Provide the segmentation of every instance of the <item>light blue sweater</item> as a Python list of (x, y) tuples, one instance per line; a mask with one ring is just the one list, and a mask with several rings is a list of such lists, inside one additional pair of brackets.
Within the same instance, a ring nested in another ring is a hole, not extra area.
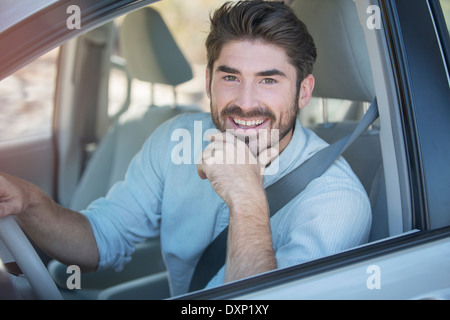
[[(228, 224), (229, 209), (212, 188), (208, 180), (203, 180), (198, 176), (196, 162), (208, 142), (199, 140), (205, 131), (215, 128), (209, 113), (201, 114), (185, 114), (174, 118), (163, 124), (154, 132), (131, 162), (124, 181), (115, 184), (105, 197), (95, 201), (83, 212), (88, 218), (93, 228), (100, 255), (99, 270), (110, 266), (119, 270), (129, 261), (135, 244), (148, 238), (160, 235), (163, 255), (169, 275), (169, 280), (172, 296), (186, 293), (196, 264), (204, 249)], [(370, 203), (364, 189), (345, 160), (341, 158), (321, 177), (311, 182), (303, 192), (271, 218), (272, 236), (278, 267), (284, 268), (329, 255), (354, 247), (367, 241), (371, 223)], [(297, 120), (292, 140), (278, 158), (276, 173), (264, 176), (264, 186), (267, 187), (327, 145), (312, 132), (302, 127)], [(224, 283), (224, 266), (207, 286), (211, 287)], [(191, 148), (179, 148), (187, 145)]]

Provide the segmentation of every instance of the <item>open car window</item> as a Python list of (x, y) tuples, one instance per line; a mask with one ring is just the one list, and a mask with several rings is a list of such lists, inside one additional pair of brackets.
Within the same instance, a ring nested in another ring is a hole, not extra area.
[(40, 135), (51, 136), (53, 109), (53, 99), (55, 92), (58, 49), (55, 49), (37, 59), (17, 72), (0, 82), (0, 142), (4, 142), (17, 139), (22, 139)]
[[(433, 162), (445, 167), (447, 150), (437, 134), (432, 138), (431, 123), (440, 123), (449, 114), (443, 107), (446, 97), (441, 84), (446, 55), (444, 39), (429, 25), (430, 11), (438, 10), (448, 25), (449, 0), (417, 1), (431, 9), (419, 15), (415, 4), (410, 11), (392, 1), (310, 1), (296, 0), (291, 3), (295, 11), (310, 29), (318, 45), (319, 58), (313, 73), (317, 81), (313, 99), (298, 115), (301, 125), (331, 144), (353, 131), (375, 98), (378, 102), (380, 117), (344, 155), (366, 191), (372, 210), (372, 225), (367, 243), (289, 267), (214, 288), (172, 297), (168, 285), (168, 275), (158, 237), (151, 238), (138, 245), (132, 259), (122, 272), (108, 270), (72, 277), (67, 267), (41, 253), (43, 259), (64, 296), (69, 299), (150, 299), (173, 298), (184, 299), (251, 298), (255, 299), (339, 298), (343, 291), (339, 278), (349, 279), (348, 286), (357, 289), (347, 294), (355, 298), (378, 298), (383, 292), (385, 279), (395, 279), (395, 265), (417, 262), (414, 249), (404, 253), (403, 248), (415, 248), (435, 276), (429, 284), (436, 287), (439, 282), (439, 269), (431, 266), (440, 257), (426, 250), (436, 242), (438, 252), (446, 250), (449, 220), (442, 209), (448, 186), (441, 195), (437, 180), (444, 181), (447, 170), (440, 175), (433, 168)], [(74, 27), (74, 36), (66, 36), (59, 47), (45, 54), (0, 82), (0, 169), (17, 174), (37, 184), (61, 204), (80, 211), (94, 200), (105, 195), (112, 186), (123, 178), (130, 161), (156, 127), (175, 115), (188, 112), (209, 112), (209, 100), (205, 92), (205, 76), (206, 60), (203, 42), (208, 30), (208, 14), (223, 1), (174, 1), (155, 2), (149, 6), (162, 16), (164, 32), (174, 39), (154, 46), (177, 48), (181, 64), (177, 66), (177, 76), (185, 78), (167, 83), (153, 79), (156, 69), (144, 68), (143, 76), (131, 68), (134, 61), (146, 63), (148, 59), (135, 56), (137, 46), (122, 44), (125, 17), (112, 10), (97, 24), (95, 16), (83, 33)], [(423, 64), (412, 49), (425, 46), (419, 41), (412, 46), (413, 32), (402, 23), (409, 14), (417, 15), (427, 27), (417, 39), (430, 38), (430, 60), (426, 70), (418, 70)], [(422, 102), (430, 98), (417, 87), (419, 73), (427, 75), (429, 92), (435, 93), (428, 114)], [(391, 294), (419, 296), (419, 288), (407, 292), (394, 288)], [(19, 64), (17, 51), (6, 57), (14, 68)], [(55, 1), (53, 8), (67, 9), (68, 3)], [(61, 27), (67, 32), (66, 19), (58, 19)], [(420, 277), (420, 271), (412, 270), (411, 276)], [(70, 285), (69, 279), (77, 281), (80, 286)], [(424, 279), (418, 287), (427, 287)], [(63, 11), (67, 19), (71, 14)], [(48, 44), (43, 42), (42, 52)]]

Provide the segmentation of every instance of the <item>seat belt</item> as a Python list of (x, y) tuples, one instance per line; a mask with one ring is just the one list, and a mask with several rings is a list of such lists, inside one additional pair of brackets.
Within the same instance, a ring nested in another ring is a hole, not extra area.
[[(269, 207), (271, 217), (282, 208), (296, 196), (302, 192), (311, 181), (321, 176), (342, 154), (351, 144), (368, 129), (378, 117), (378, 106), (376, 97), (368, 110), (353, 132), (353, 133), (345, 137), (317, 152), (310, 158), (304, 162), (298, 167), (286, 175), (270, 186), (266, 188), (266, 195)], [(189, 290), (190, 292), (203, 289), (216, 274), (225, 263), (228, 232), (227, 226), (209, 245), (203, 253), (196, 266), (191, 282)]]

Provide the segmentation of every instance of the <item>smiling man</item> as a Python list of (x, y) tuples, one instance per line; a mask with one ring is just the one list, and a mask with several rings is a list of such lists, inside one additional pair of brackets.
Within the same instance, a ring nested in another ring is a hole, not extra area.
[[(316, 55), (314, 43), (305, 26), (285, 3), (256, 0), (226, 3), (211, 16), (211, 31), (206, 42), (208, 61), (206, 76), (206, 89), (211, 101), (211, 113), (181, 115), (163, 124), (154, 132), (131, 162), (124, 181), (117, 183), (104, 198), (100, 198), (80, 213), (60, 207), (33, 185), (8, 175), (0, 175), (0, 216), (15, 214), (24, 230), (49, 254), (67, 264), (75, 264), (87, 270), (102, 269), (108, 267), (119, 269), (129, 260), (136, 244), (150, 237), (161, 235), (162, 251), (168, 272), (172, 295), (186, 293), (196, 264), (205, 249), (222, 230), (229, 226), (226, 263), (209, 282), (210, 287), (272, 270), (291, 266), (345, 250), (367, 241), (371, 222), (370, 204), (363, 188), (349, 166), (341, 157), (319, 178), (311, 182), (308, 187), (270, 219), (265, 189), (298, 166), (327, 144), (310, 131), (302, 127), (297, 119), (298, 110), (306, 106), (310, 100), (314, 86), (312, 70)], [(209, 137), (193, 150), (191, 157), (197, 158), (200, 153), (202, 161), (176, 165), (171, 161), (172, 151), (177, 143), (170, 138), (174, 131), (182, 129), (195, 136), (198, 121), (202, 124), (201, 137)], [(276, 159), (279, 163), (275, 174), (261, 174), (272, 167)], [(235, 161), (240, 152), (246, 152), (245, 161)]]
[[(258, 149), (261, 145), (270, 150), (276, 145), (276, 155), (284, 150), (292, 138), (298, 110), (307, 104), (311, 96), (314, 85), (314, 78), (310, 73), (305, 79), (301, 79), (283, 47), (269, 42), (255, 31), (253, 37), (248, 39), (242, 37), (230, 40), (222, 45), (220, 53), (209, 65), (206, 75), (207, 91), (211, 101), (211, 117), (215, 125), (222, 133), (215, 135), (213, 144), (208, 147), (214, 148), (216, 157), (223, 157), (216, 151), (228, 144), (228, 148), (236, 148), (232, 154), (238, 153), (237, 143), (246, 142), (251, 154), (257, 158), (263, 150)], [(267, 202), (265, 198), (263, 180), (258, 167), (267, 162), (255, 164), (252, 170), (250, 165), (233, 165), (217, 161), (218, 165), (209, 165), (206, 160), (199, 167), (200, 177), (209, 179), (214, 189), (230, 208), (230, 223), (226, 275), (226, 282), (274, 269), (277, 265), (272, 243)], [(223, 29), (218, 32), (231, 34), (230, 30), (225, 29), (231, 25), (225, 13), (233, 7), (229, 5), (222, 8), (213, 19), (213, 25)], [(221, 37), (212, 33), (206, 44), (213, 47), (212, 42)], [(251, 17), (252, 9), (257, 13), (258, 7), (247, 8), (247, 16)], [(237, 140), (226, 137), (230, 134), (236, 136)], [(242, 24), (250, 24), (250, 21), (241, 21)], [(239, 11), (239, 4), (232, 8)]]

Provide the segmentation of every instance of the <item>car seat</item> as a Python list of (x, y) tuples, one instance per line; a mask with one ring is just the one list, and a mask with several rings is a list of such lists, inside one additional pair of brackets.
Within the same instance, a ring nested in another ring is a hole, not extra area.
[[(316, 81), (313, 96), (328, 99), (343, 99), (358, 102), (372, 102), (375, 97), (375, 92), (368, 52), (361, 23), (358, 16), (356, 6), (353, 0), (294, 0), (292, 7), (299, 18), (304, 22), (315, 41), (318, 53), (317, 60), (313, 71)], [(372, 227), (369, 241), (377, 240), (388, 236), (387, 204), (383, 166), (378, 127), (374, 126), (356, 141), (343, 155), (359, 178), (369, 197), (372, 208)], [(328, 143), (332, 143), (351, 133), (357, 125), (357, 121), (344, 121), (337, 123), (326, 123), (316, 125), (310, 128)]]
[[(72, 209), (78, 211), (85, 208), (94, 200), (105, 195), (114, 183), (123, 179), (128, 166), (132, 158), (140, 149), (145, 141), (161, 123), (179, 114), (189, 112), (200, 112), (199, 108), (195, 106), (178, 106), (175, 99), (175, 104), (164, 106), (156, 106), (152, 104), (144, 113), (125, 112), (113, 123), (103, 138), (89, 161), (68, 206)], [(150, 7), (145, 7), (126, 16), (119, 28), (119, 42), (121, 55), (126, 61), (127, 70), (132, 79), (136, 79), (150, 83), (156, 83), (170, 85), (174, 88), (178, 85), (192, 79), (193, 75), (191, 67), (176, 43), (159, 13)], [(65, 292), (65, 296), (74, 299), (97, 299), (106, 288), (124, 283), (145, 276), (147, 282), (151, 282), (153, 286), (159, 287), (154, 298), (149, 292), (145, 297), (149, 299), (168, 297), (169, 293), (165, 268), (160, 251), (159, 238), (154, 238), (136, 246), (132, 261), (127, 264), (121, 272), (106, 270), (82, 275), (81, 282), (82, 290), (77, 290), (70, 292)], [(53, 259), (49, 264), (49, 270), (55, 281), (62, 289), (66, 288), (67, 267)]]

